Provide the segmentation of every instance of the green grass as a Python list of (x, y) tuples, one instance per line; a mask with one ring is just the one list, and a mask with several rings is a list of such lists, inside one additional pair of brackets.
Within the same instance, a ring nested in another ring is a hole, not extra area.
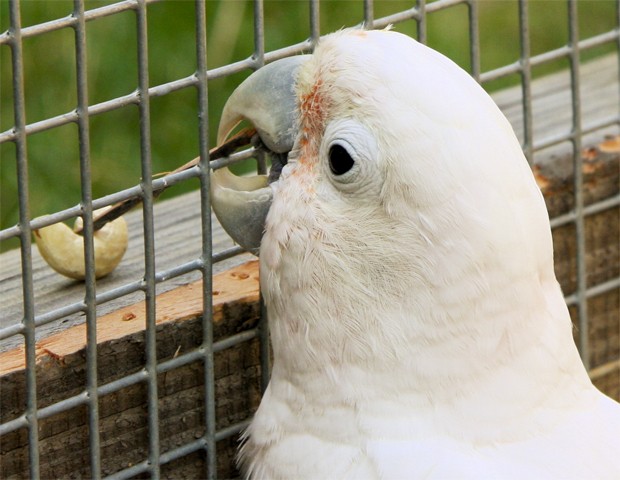
[[(23, 40), (27, 123), (31, 123), (71, 111), (76, 107), (76, 81), (73, 30), (62, 30)], [(32, 218), (78, 204), (80, 199), (77, 125), (67, 126), (29, 136), (28, 141), (30, 207)], [(87, 23), (89, 99), (92, 104), (130, 93), (137, 88), (137, 50), (135, 13), (126, 12)], [(90, 144), (92, 164), (92, 187), (96, 198), (136, 184), (140, 177), (140, 145), (138, 109), (135, 105), (119, 110), (91, 117)], [(150, 83), (154, 86), (190, 75), (195, 71), (194, 26), (194, 4), (189, 1), (166, 1), (148, 6)], [(198, 152), (198, 124), (195, 89), (185, 89), (151, 100), (151, 129), (154, 172), (168, 171), (196, 156)], [(213, 68), (246, 58), (253, 53), (253, 3), (248, 1), (207, 1), (208, 67)], [(516, 0), (484, 0), (479, 3), (482, 71), (486, 71), (515, 61), (519, 54)], [(302, 41), (309, 35), (309, 7), (306, 1), (266, 1), (264, 6), (265, 20), (265, 47), (268, 51)], [(429, 44), (469, 70), (467, 6), (460, 5), (428, 15), (427, 33)], [(567, 3), (558, 0), (530, 2), (531, 54), (536, 54), (567, 44)], [(11, 143), (0, 144), (0, 227), (5, 228), (17, 222), (17, 200), (15, 146)], [(585, 37), (610, 30), (614, 26), (615, 4), (613, 0), (580, 0), (580, 36)], [(363, 1), (322, 1), (320, 22), (322, 34), (362, 22)], [(22, 1), (22, 24), (27, 26), (70, 15), (73, 2), (69, 0)], [(13, 127), (11, 50), (4, 44), (0, 49), (0, 132)], [(210, 136), (212, 142), (221, 109), (230, 92), (248, 73), (212, 81), (209, 91)], [(375, 19), (410, 7), (414, 1), (375, 1)], [(0, 30), (8, 29), (8, 1), (0, 3)], [(396, 30), (416, 37), (416, 22), (409, 21), (395, 26)], [(535, 70), (534, 75), (541, 75), (565, 66), (562, 61)], [(172, 195), (198, 187), (194, 180), (164, 194)], [(508, 78), (488, 86), (495, 89), (514, 84), (519, 78)], [(114, 2), (86, 0), (86, 10)], [(612, 45), (584, 54), (588, 58), (612, 50)], [(2, 251), (17, 246), (14, 240), (0, 245)]]

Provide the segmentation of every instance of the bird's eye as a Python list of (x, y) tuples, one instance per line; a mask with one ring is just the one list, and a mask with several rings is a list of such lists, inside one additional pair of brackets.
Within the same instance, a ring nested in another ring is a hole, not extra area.
[(332, 173), (337, 176), (342, 175), (349, 171), (353, 166), (355, 162), (347, 150), (342, 146), (338, 144), (335, 144), (330, 147), (329, 152), (329, 166)]
[(331, 185), (341, 192), (345, 192), (352, 195), (359, 191), (366, 192), (374, 185), (379, 185), (380, 179), (380, 173), (378, 167), (380, 156), (374, 136), (366, 127), (354, 119), (346, 118), (332, 121), (325, 129), (319, 153), (320, 162), (322, 173)]

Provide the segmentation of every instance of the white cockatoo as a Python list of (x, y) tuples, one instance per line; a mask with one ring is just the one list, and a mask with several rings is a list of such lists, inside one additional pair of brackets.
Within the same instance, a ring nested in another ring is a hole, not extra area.
[(236, 178), (225, 168), (212, 174), (212, 203), (223, 224), (244, 247), (260, 252), (261, 289), (267, 306), (273, 350), (271, 382), (244, 437), (240, 458), (246, 476), (257, 479), (409, 479), (432, 478), (512, 479), (620, 479), (620, 406), (592, 386), (572, 339), (570, 317), (554, 273), (551, 232), (545, 204), (510, 124), (487, 94), (466, 72), (442, 55), (404, 35), (389, 31), (346, 30), (323, 37), (313, 54), (278, 61), (254, 73), (232, 95), (223, 112), (220, 134), (221, 142), (241, 118), (253, 122), (264, 148), (286, 159), (279, 178)]

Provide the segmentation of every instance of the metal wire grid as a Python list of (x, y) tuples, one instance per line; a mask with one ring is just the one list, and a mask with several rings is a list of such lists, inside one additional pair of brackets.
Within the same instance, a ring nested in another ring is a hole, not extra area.
[[(236, 434), (248, 425), (248, 420), (216, 432), (213, 359), (214, 353), (257, 337), (261, 344), (261, 371), (269, 372), (268, 336), (264, 312), (259, 327), (214, 343), (212, 327), (212, 264), (242, 252), (238, 247), (212, 252), (208, 171), (254, 156), (256, 152), (247, 150), (213, 162), (208, 161), (208, 137), (207, 90), (209, 81), (249, 69), (255, 69), (277, 59), (311, 50), (320, 37), (319, 13), (320, 1), (309, 0), (310, 17), (309, 36), (307, 41), (265, 53), (263, 0), (254, 1), (254, 53), (250, 58), (210, 70), (206, 69), (206, 18), (204, 1), (196, 0), (196, 74), (149, 88), (147, 38), (147, 7), (158, 0), (125, 0), (85, 12), (83, 0), (74, 0), (74, 13), (67, 17), (23, 28), (20, 17), (20, 0), (10, 0), (10, 29), (0, 35), (0, 45), (8, 45), (12, 51), (14, 127), (0, 134), (0, 143), (13, 142), (16, 148), (19, 218), (18, 225), (0, 231), (0, 240), (16, 237), (20, 238), (21, 248), (24, 317), (20, 322), (0, 330), (0, 340), (20, 334), (25, 339), (27, 404), (25, 412), (17, 418), (0, 425), (0, 436), (23, 427), (28, 431), (30, 476), (39, 478), (38, 421), (80, 405), (87, 405), (89, 414), (90, 465), (92, 478), (101, 478), (98, 398), (139, 382), (148, 384), (149, 458), (106, 478), (127, 478), (146, 472), (153, 478), (159, 478), (161, 465), (199, 450), (207, 451), (206, 478), (216, 478), (216, 442)], [(569, 41), (566, 46), (530, 57), (527, 0), (519, 0), (520, 58), (515, 62), (487, 72), (480, 72), (479, 26), (476, 0), (439, 0), (428, 4), (423, 0), (417, 0), (415, 7), (381, 18), (374, 18), (373, 0), (364, 0), (363, 23), (366, 28), (383, 28), (391, 24), (415, 20), (420, 42), (426, 42), (426, 19), (428, 14), (461, 4), (468, 5), (471, 75), (482, 83), (516, 74), (521, 77), (524, 138), (523, 150), (531, 163), (535, 152), (566, 141), (572, 142), (573, 152), (575, 199), (573, 212), (552, 219), (552, 227), (573, 223), (576, 231), (578, 280), (576, 292), (566, 298), (568, 305), (577, 305), (580, 324), (579, 346), (584, 363), (589, 368), (587, 299), (620, 287), (620, 278), (588, 288), (586, 284), (584, 223), (587, 216), (620, 205), (620, 195), (584, 208), (582, 181), (581, 139), (583, 135), (608, 126), (620, 124), (620, 114), (586, 125), (582, 125), (579, 86), (579, 52), (605, 44), (614, 44), (620, 53), (620, 0), (616, 4), (615, 29), (583, 40), (579, 38), (576, 0), (568, 0)], [(77, 216), (83, 217), (86, 272), (84, 301), (41, 314), (35, 313), (31, 247), (32, 230)], [(75, 34), (77, 74), (77, 108), (67, 113), (28, 124), (25, 115), (22, 39), (69, 27)], [(29, 210), (27, 136), (74, 122), (78, 126), (82, 198), (80, 205), (31, 221)], [(137, 21), (139, 86), (133, 93), (90, 106), (87, 85), (85, 23), (125, 11), (134, 11)], [(145, 247), (145, 278), (99, 294), (95, 288), (93, 235), (93, 210), (133, 197), (142, 197)], [(87, 329), (87, 385), (81, 393), (44, 408), (37, 408), (35, 361), (35, 328), (77, 312), (85, 313)], [(127, 106), (138, 105), (140, 119), (141, 157), (141, 184), (97, 199), (92, 198), (90, 183), (89, 117)], [(146, 363), (143, 370), (103, 385), (97, 382), (97, 351), (96, 314), (98, 305), (137, 291), (144, 291), (147, 306)], [(190, 170), (152, 180), (149, 109), (151, 99), (185, 88), (196, 88), (198, 93), (200, 164)], [(154, 268), (153, 190), (163, 184), (172, 185), (190, 178), (200, 179), (202, 257), (159, 272)], [(163, 281), (199, 269), (203, 278), (203, 342), (200, 348), (158, 364), (155, 349), (155, 285)], [(205, 407), (205, 434), (196, 440), (166, 452), (160, 452), (159, 439), (157, 375), (197, 361), (204, 363)], [(561, 135), (533, 140), (532, 123), (531, 68), (558, 59), (569, 59), (570, 68), (573, 122), (572, 128)], [(268, 383), (266, 373), (261, 380), (264, 389)]]

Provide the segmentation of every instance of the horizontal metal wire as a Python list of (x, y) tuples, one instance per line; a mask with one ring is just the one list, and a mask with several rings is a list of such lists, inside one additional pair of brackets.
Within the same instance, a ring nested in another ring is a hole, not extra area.
[[(385, 28), (391, 25), (414, 19), (419, 21), (422, 17), (422, 15), (419, 7), (415, 7), (402, 11), (377, 19), (372, 22), (372, 29), (380, 29)], [(424, 13), (430, 13), (442, 10), (456, 5), (468, 3), (468, 0), (439, 0), (435, 2), (427, 4), (423, 2)]]
[[(206, 438), (202, 437), (169, 451), (162, 453), (160, 459), (160, 464), (165, 464), (182, 457), (200, 450), (208, 450)], [(118, 480), (131, 478), (141, 473), (148, 471), (148, 462), (144, 461), (125, 469), (103, 478), (107, 480)], [(248, 427), (250, 423), (250, 419), (234, 424), (217, 431), (215, 435), (215, 440), (220, 441), (240, 433)]]
[[(615, 278), (586, 289), (584, 297), (588, 299), (611, 291), (620, 288), (620, 278)], [(575, 293), (565, 297), (566, 304), (570, 306), (578, 303), (579, 299)]]
[(104, 478), (114, 480), (122, 480), (131, 478), (136, 476), (140, 474), (148, 472), (149, 468), (148, 459), (141, 462), (131, 466), (128, 468), (115, 473)]
[[(68, 410), (84, 404), (88, 402), (88, 395), (86, 391), (84, 391), (74, 396), (64, 399), (45, 408), (40, 408), (36, 410), (36, 418), (41, 419), (50, 417), (54, 415)], [(28, 427), (29, 421), (27, 413), (25, 413), (15, 419), (0, 425), (0, 436), (4, 435), (20, 428)]]
[[(620, 205), (620, 195), (616, 195), (589, 205), (584, 207), (582, 213), (584, 217), (587, 217), (608, 209), (616, 207)], [(573, 211), (562, 215), (561, 215), (550, 220), (551, 228), (554, 229), (573, 222), (577, 217), (577, 213)]]
[[(576, 132), (568, 131), (567, 132), (551, 135), (539, 141), (534, 143), (534, 150), (537, 151), (542, 150), (566, 141), (569, 141), (574, 138)], [(610, 126), (620, 124), (620, 115), (613, 115), (599, 120), (584, 124), (581, 129), (581, 134), (585, 135)]]
[(25, 332), (25, 327), (23, 323), (19, 322), (11, 325), (0, 330), (0, 340), (6, 339), (15, 335), (22, 334)]
[(216, 441), (219, 441), (240, 433), (248, 427), (252, 419), (248, 419), (232, 425), (221, 430), (217, 431), (215, 435)]
[(160, 459), (160, 464), (165, 464), (199, 450), (206, 450), (207, 443), (204, 437), (198, 439), (181, 446), (169, 451), (162, 453)]
[[(577, 51), (584, 51), (612, 42), (616, 42), (620, 37), (620, 30), (616, 29), (611, 31), (596, 35), (580, 41), (576, 45)], [(573, 47), (567, 46), (563, 46), (556, 49), (533, 56), (528, 59), (530, 67), (539, 66), (543, 64), (568, 57), (573, 51)], [(490, 71), (485, 72), (480, 75), (480, 82), (484, 83), (495, 80), (514, 74), (521, 73), (523, 69), (523, 65), (520, 60), (511, 64), (500, 67)]]
[[(80, 204), (51, 214), (35, 218), (30, 223), (30, 229), (38, 229), (77, 217), (82, 214), (82, 208)], [(93, 200), (92, 205), (95, 210), (127, 200), (142, 197), (143, 192), (141, 185), (137, 185)], [(183, 171), (169, 174), (159, 178), (153, 179), (152, 185), (154, 190), (168, 188), (189, 179), (199, 177), (200, 173), (198, 165)], [(256, 155), (256, 149), (249, 148), (226, 157), (210, 162), (210, 168), (214, 170), (241, 162), (253, 157)], [(20, 225), (15, 225), (0, 231), (0, 241), (7, 240), (20, 234)]]
[[(45, 22), (31, 26), (21, 28), (21, 38), (29, 38), (69, 27), (72, 28), (76, 27), (78, 20), (73, 14), (66, 17)], [(136, 10), (138, 3), (136, 0), (124, 0), (105, 6), (85, 11), (83, 16), (86, 22), (130, 10)], [(11, 34), (9, 30), (0, 34), (0, 45), (10, 43), (11, 39)], [(148, 4), (160, 2), (164, 0), (145, 0)]]

